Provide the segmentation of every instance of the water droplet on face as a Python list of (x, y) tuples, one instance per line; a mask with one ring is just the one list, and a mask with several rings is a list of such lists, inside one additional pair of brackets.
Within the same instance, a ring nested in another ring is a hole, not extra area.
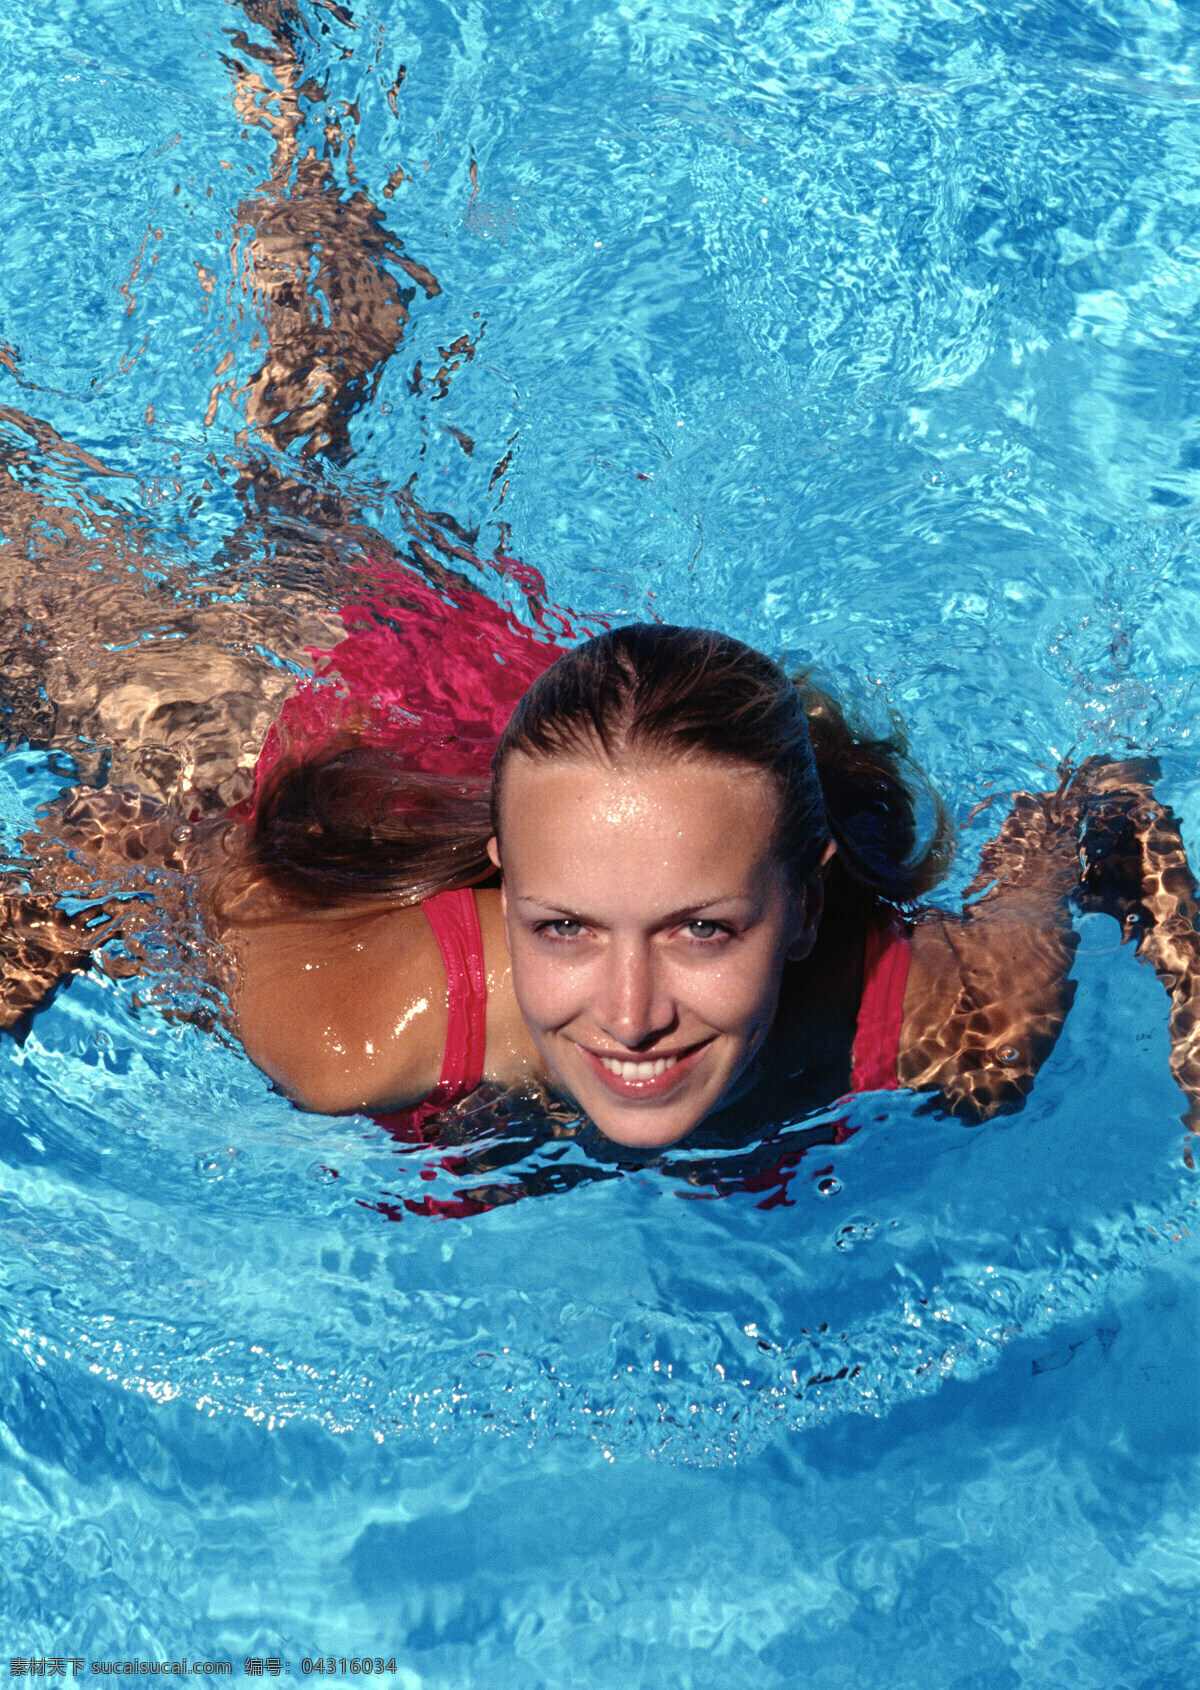
[(818, 1181), (816, 1187), (817, 1193), (823, 1196), (830, 1196), (838, 1194), (842, 1189), (842, 1182), (834, 1176), (828, 1176)]

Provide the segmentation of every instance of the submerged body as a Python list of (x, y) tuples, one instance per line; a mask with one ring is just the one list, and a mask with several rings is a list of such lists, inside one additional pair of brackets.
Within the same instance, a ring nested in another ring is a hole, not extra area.
[[(1020, 1106), (1058, 1036), (1073, 996), (1071, 903), (1118, 917), (1172, 994), (1173, 1070), (1190, 1099), (1197, 1094), (1195, 890), (1174, 819), (1153, 797), (1149, 765), (1092, 760), (1053, 793), (1018, 794), (959, 915), (916, 906), (910, 890), (941, 872), (936, 843), (916, 839), (912, 795), (898, 774), (902, 743), (853, 734), (826, 694), (803, 695), (770, 661), (725, 637), (698, 630), (636, 627), (612, 632), (563, 656), (525, 692), (498, 749), (490, 819), (466, 787), (413, 784), (392, 752), (304, 752), (298, 765), (273, 768), (251, 814), (189, 826), (150, 798), (85, 790), (49, 819), (37, 848), (43, 892), (9, 902), (6, 1023), (13, 1023), (119, 931), (128, 946), (147, 910), (141, 897), (100, 898), (91, 914), (66, 917), (53, 900), (139, 873), (196, 933), (194, 966), (225, 992), (225, 1014), (250, 1057), (300, 1107), (330, 1114), (435, 1109), (484, 1080), (504, 1089), (538, 1087), (566, 1098), (615, 1143), (650, 1150), (680, 1141), (703, 1122), (733, 1138), (821, 1106), (855, 1088), (899, 1086), (938, 1093), (947, 1108), (978, 1120)], [(886, 1047), (863, 1065), (861, 1032), (868, 959), (891, 951), (897, 1004)], [(745, 735), (730, 752), (727, 717), (741, 710)]]
[[(119, 932), (135, 955), (147, 903), (127, 896), (129, 875), (145, 877), (178, 930), (194, 924), (193, 966), (223, 990), (226, 1016), (250, 1057), (297, 1105), (316, 1112), (378, 1114), (442, 1104), (484, 1080), (502, 1088), (540, 1087), (568, 1099), (615, 1143), (652, 1149), (682, 1140), (702, 1122), (733, 1137), (819, 1107), (863, 1085), (933, 1091), (949, 1109), (975, 1120), (1020, 1107), (1060, 1032), (1073, 995), (1071, 905), (1113, 913), (1171, 993), (1172, 1069), (1191, 1100), (1198, 1092), (1196, 891), (1173, 817), (1153, 796), (1147, 764), (1090, 762), (1053, 793), (1018, 794), (959, 913), (910, 907), (902, 924), (896, 905), (869, 892), (832, 838), (784, 839), (782, 801), (765, 769), (727, 757), (630, 749), (612, 755), (598, 742), (541, 756), (516, 750), (504, 761), (488, 848), (493, 881), (419, 902), (405, 888), (322, 900), (292, 894), (269, 875), (243, 873), (253, 849), (253, 820), (184, 824), (165, 806), (135, 794), (83, 790), (48, 822), (37, 848), (43, 892), (8, 901), (4, 990), (10, 1026)], [(904, 952), (896, 1023), (867, 1073), (856, 1070), (867, 958), (892, 944)], [(97, 891), (123, 876), (126, 895), (97, 902), (108, 916), (62, 914), (54, 896)], [(369, 864), (378, 853), (369, 832), (359, 842)]]

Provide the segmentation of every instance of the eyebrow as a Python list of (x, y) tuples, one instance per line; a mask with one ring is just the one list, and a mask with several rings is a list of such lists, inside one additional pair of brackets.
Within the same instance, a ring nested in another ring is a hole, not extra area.
[[(696, 918), (705, 912), (724, 905), (740, 903), (752, 905), (757, 910), (754, 900), (743, 894), (730, 893), (692, 904), (683, 908), (666, 913), (655, 919), (665, 924)], [(590, 919), (581, 912), (532, 895), (519, 896), (515, 901), (522, 906), (533, 905), (562, 917), (584, 921)]]

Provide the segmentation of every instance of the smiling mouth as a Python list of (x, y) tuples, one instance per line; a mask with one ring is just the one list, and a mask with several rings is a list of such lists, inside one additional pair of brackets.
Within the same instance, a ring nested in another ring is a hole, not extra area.
[(625, 1080), (645, 1080), (658, 1077), (676, 1065), (679, 1059), (675, 1056), (660, 1058), (650, 1061), (629, 1061), (600, 1056), (599, 1060), (607, 1071)]
[(681, 1081), (711, 1041), (706, 1040), (688, 1049), (656, 1058), (630, 1059), (608, 1056), (594, 1051), (583, 1045), (577, 1047), (593, 1071), (608, 1090), (619, 1096), (643, 1098), (652, 1098), (669, 1092)]

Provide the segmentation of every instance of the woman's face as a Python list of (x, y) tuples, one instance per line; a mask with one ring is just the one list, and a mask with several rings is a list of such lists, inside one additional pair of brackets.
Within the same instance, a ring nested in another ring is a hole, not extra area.
[(814, 940), (820, 897), (793, 895), (773, 847), (778, 800), (769, 779), (758, 770), (700, 758), (612, 765), (599, 755), (543, 760), (516, 754), (506, 764), (501, 799), (503, 901), (515, 992), (520, 1010), (551, 1077), (610, 1139), (632, 1146), (664, 1146), (682, 1138), (718, 1105), (764, 1041), (776, 1014), (783, 964), (806, 955)]

